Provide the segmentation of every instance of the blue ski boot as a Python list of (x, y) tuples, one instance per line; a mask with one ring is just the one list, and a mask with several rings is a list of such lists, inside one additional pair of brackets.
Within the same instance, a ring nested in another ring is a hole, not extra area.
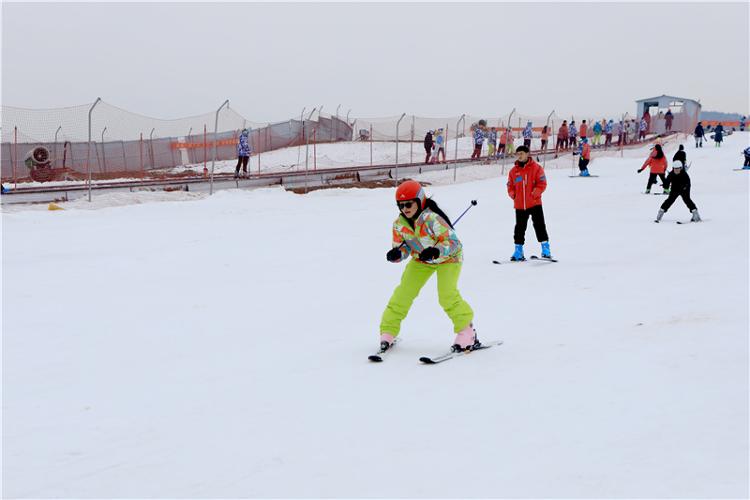
[(541, 243), (541, 257), (544, 258), (552, 258), (550, 251), (549, 243), (550, 242), (546, 241)]
[(526, 260), (523, 254), (523, 245), (521, 244), (516, 244), (515, 246), (515, 250), (511, 258), (509, 259), (512, 261), (522, 261)]

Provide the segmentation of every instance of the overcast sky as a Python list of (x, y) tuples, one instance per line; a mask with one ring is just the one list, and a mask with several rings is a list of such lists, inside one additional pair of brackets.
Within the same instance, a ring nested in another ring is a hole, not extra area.
[(590, 113), (607, 116), (635, 110), (634, 99), (666, 94), (699, 99), (705, 110), (748, 113), (748, 2), (713, 4), (690, 3), (526, 3), (463, 3), (369, 4), (147, 3), (26, 4), (2, 2), (2, 102), (7, 105), (34, 108), (60, 107), (93, 102), (97, 96), (124, 109), (159, 118), (175, 118), (212, 111), (227, 97), (235, 110), (254, 121), (276, 121), (298, 116), (302, 108), (324, 105), (324, 113), (352, 109), (352, 117), (392, 116), (405, 112), (429, 117), (452, 116), (462, 114), (498, 116), (515, 107), (524, 115), (544, 115), (554, 108), (559, 113)]

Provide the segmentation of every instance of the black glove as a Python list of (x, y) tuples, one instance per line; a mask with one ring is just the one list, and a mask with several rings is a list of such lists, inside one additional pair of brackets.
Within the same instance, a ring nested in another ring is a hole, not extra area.
[(390, 262), (396, 262), (400, 260), (402, 255), (400, 247), (395, 247), (397, 248), (393, 248), (387, 252), (387, 260)]
[(435, 247), (428, 247), (421, 252), (419, 256), (419, 260), (426, 262), (430, 261), (439, 257), (441, 252)]

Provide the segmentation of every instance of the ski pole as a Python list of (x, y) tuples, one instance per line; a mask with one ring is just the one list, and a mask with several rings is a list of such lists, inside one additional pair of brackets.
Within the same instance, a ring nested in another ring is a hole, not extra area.
[[(472, 207), (477, 205), (477, 200), (471, 200), (469, 207), (453, 222), (453, 226), (455, 226), (459, 221)], [(403, 247), (406, 243), (406, 241), (404, 241), (396, 248), (400, 248)]]
[(469, 207), (453, 222), (453, 225), (457, 224), (459, 221), (472, 207), (477, 205), (477, 201), (475, 200), (471, 200)]

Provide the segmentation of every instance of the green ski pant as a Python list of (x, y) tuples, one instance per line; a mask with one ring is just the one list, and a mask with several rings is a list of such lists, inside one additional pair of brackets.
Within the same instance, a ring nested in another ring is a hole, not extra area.
[(381, 320), (380, 333), (389, 333), (395, 336), (399, 335), (401, 322), (407, 315), (413, 302), (424, 285), (436, 271), (439, 302), (452, 321), (456, 333), (467, 327), (473, 321), (473, 311), (469, 305), (460, 295), (457, 286), (462, 264), (458, 263), (426, 264), (411, 259), (406, 266), (399, 285), (395, 290), (386, 307)]

